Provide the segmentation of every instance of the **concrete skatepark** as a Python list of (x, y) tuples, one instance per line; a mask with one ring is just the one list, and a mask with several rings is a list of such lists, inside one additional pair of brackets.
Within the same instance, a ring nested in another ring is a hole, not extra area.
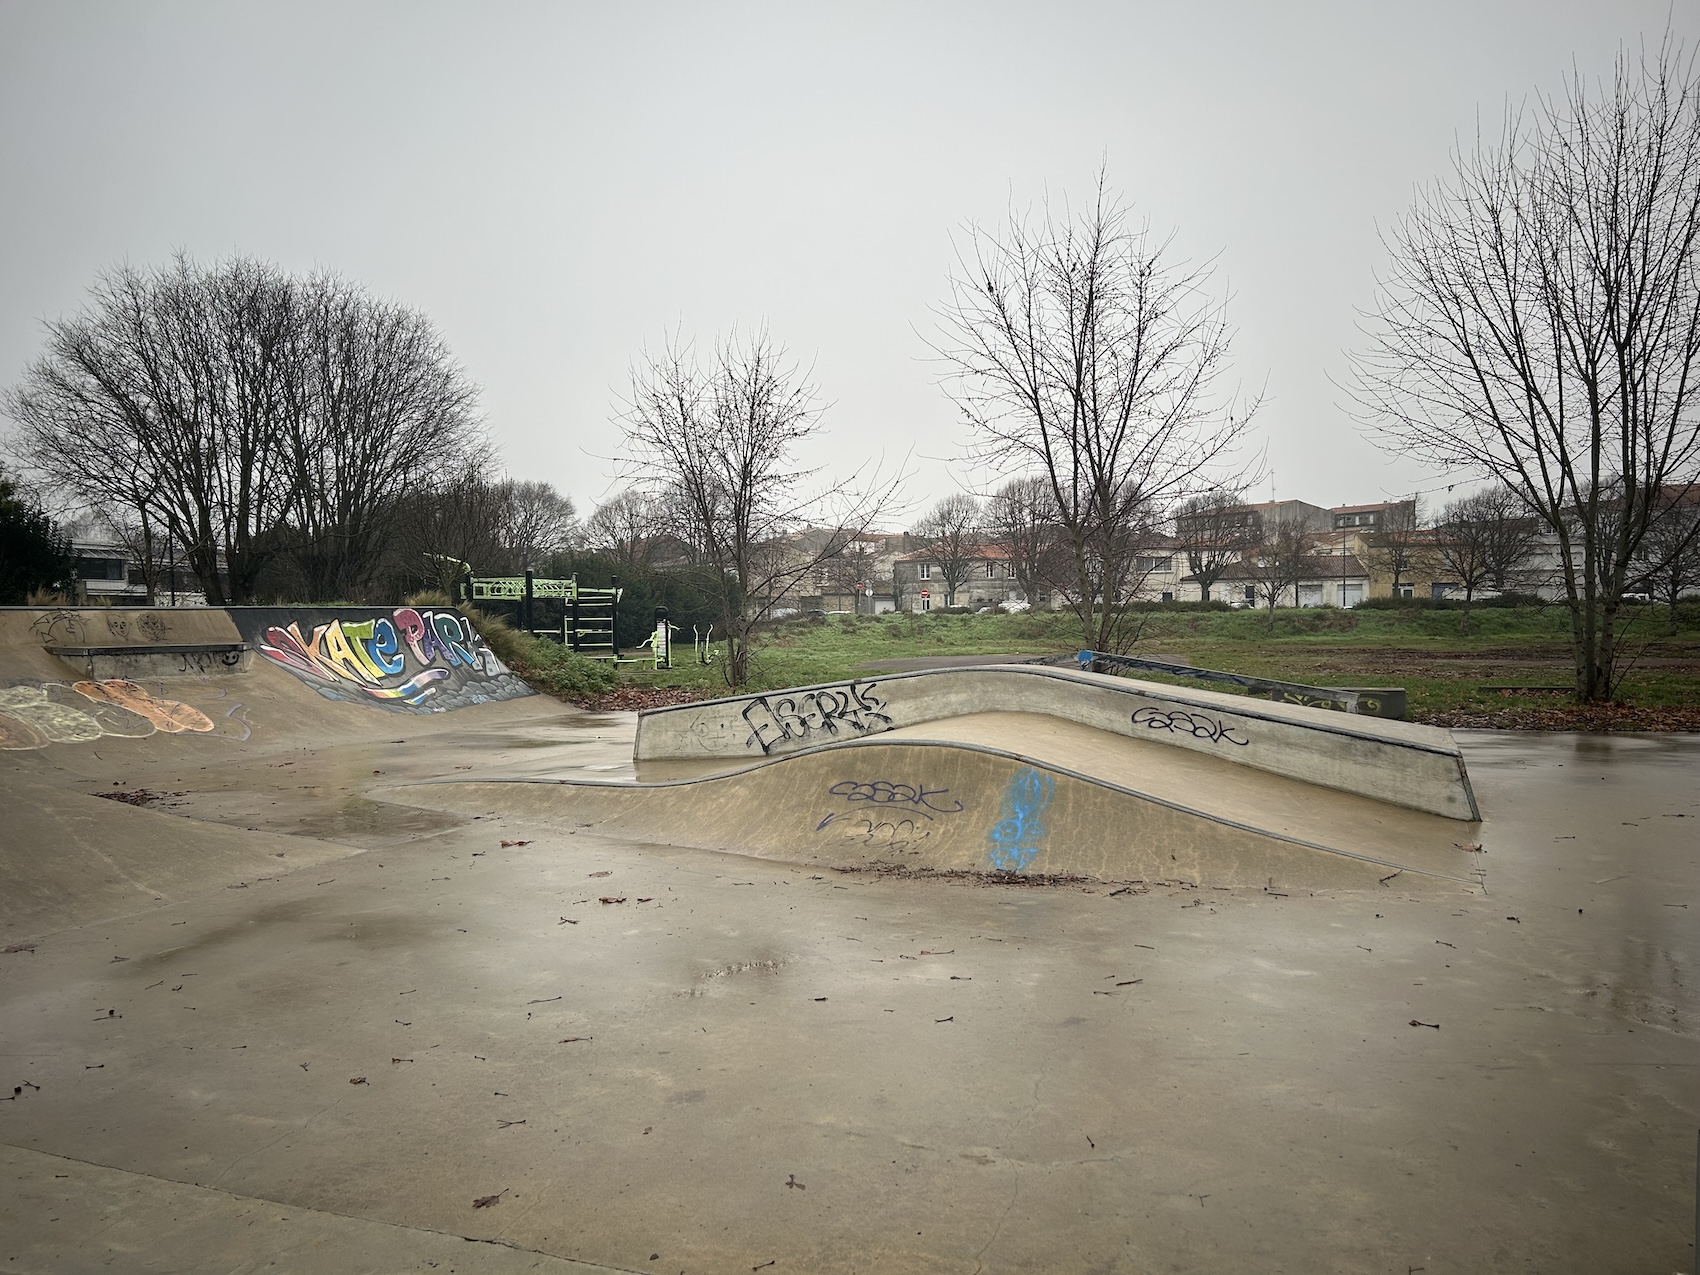
[(335, 611), (0, 611), (0, 747), (4, 748), (0, 981), (2, 1269), (836, 1271), (1689, 1271), (1700, 1036), (1694, 1015), (1700, 751), (1692, 737), (1466, 735), (1088, 674), (1018, 667), (889, 676), (635, 715), (594, 715), (526, 692), (454, 613), (349, 608)]

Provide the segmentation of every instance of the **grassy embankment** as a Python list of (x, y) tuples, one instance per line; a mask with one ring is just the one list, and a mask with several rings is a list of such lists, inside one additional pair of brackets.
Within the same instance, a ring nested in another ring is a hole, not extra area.
[[(1700, 607), (1684, 606), (1673, 636), (1663, 607), (1636, 608), (1629, 633), (1635, 660), (1621, 692), (1629, 713), (1575, 710), (1564, 692), (1484, 692), (1483, 686), (1566, 687), (1572, 680), (1566, 613), (1559, 607), (1480, 608), (1470, 614), (1468, 635), (1461, 635), (1458, 610), (1311, 609), (1278, 611), (1272, 633), (1266, 612), (1153, 611), (1134, 653), (1177, 657), (1198, 666), (1326, 686), (1405, 686), (1413, 719), (1458, 725), (1611, 726), (1643, 729), (1700, 728)], [(922, 656), (1017, 653), (1061, 654), (1075, 650), (1079, 634), (1070, 616), (1050, 613), (984, 616), (935, 613), (926, 616), (834, 617), (825, 622), (793, 621), (772, 626), (757, 652), (751, 689), (772, 689), (866, 675), (869, 661)], [(727, 693), (717, 666), (698, 666), (687, 643), (675, 649), (675, 670), (654, 671), (628, 666), (622, 677), (635, 688), (677, 688), (705, 696)]]

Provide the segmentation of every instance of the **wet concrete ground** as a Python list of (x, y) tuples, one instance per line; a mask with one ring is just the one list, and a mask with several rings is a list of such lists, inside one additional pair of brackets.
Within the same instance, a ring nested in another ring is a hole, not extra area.
[(1300, 896), (1163, 887), (1015, 887), (816, 873), (701, 851), (627, 844), (580, 829), (487, 817), (437, 827), (367, 795), (365, 785), (479, 771), (495, 756), (514, 773), (620, 775), (621, 743), (608, 725), (529, 725), (475, 750), (453, 736), (257, 755), (184, 789), (181, 813), (294, 836), (335, 815), (349, 857), (50, 936), (0, 961), (0, 1101), (0, 1270), (505, 1270), (747, 1271), (1691, 1271), (1700, 1042), (1693, 987), (1700, 956), (1700, 739), (1462, 734), (1483, 810), (1487, 895), (1444, 905), (1386, 891)]

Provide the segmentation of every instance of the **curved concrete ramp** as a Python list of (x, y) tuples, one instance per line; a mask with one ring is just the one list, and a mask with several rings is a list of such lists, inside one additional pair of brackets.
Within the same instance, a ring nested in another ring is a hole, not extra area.
[(669, 759), (756, 759), (997, 710), (1042, 715), (1226, 762), (1240, 771), (1261, 771), (1454, 819), (1480, 818), (1461, 755), (1449, 732), (1429, 727), (1056, 668), (1004, 665), (907, 673), (651, 710), (641, 715), (634, 753), (639, 762)]
[[(1365, 888), (1398, 873), (1450, 890), (1472, 886), (1473, 856), (1455, 845), (1461, 827), (1454, 821), (1336, 793), (1265, 774), (1250, 793), (1211, 783), (1212, 768), (1174, 767), (1172, 750), (1066, 723), (1044, 723), (1051, 736), (1033, 741), (1092, 767), (1078, 768), (983, 742), (1024, 732), (1022, 722), (980, 720), (980, 739), (928, 738), (903, 734), (834, 744), (699, 778), (632, 784), (553, 781), (450, 781), (386, 790), (384, 798), (439, 810), (537, 817), (596, 828), (597, 834), (719, 850), (826, 867), (900, 865), (908, 869), (1087, 876), (1108, 881), (1183, 881), (1207, 887)], [(1108, 776), (1146, 777), (1144, 790)], [(1181, 797), (1202, 775), (1206, 781), (1190, 802)]]

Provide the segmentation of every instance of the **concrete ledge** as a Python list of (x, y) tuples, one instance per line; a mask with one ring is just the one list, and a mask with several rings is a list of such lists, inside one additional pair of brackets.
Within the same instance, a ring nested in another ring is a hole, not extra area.
[(104, 646), (47, 646), (47, 651), (91, 679), (133, 679), (139, 677), (196, 676), (245, 673), (252, 669), (253, 649), (244, 643), (181, 643), (167, 644)]
[(1046, 714), (1125, 736), (1187, 749), (1240, 765), (1462, 821), (1480, 817), (1461, 754), (1449, 732), (1435, 728), (1070, 670), (1024, 665), (1004, 665), (898, 674), (649, 710), (640, 715), (634, 750), (637, 761), (716, 758), (732, 761), (798, 751), (952, 717), (995, 710)]

